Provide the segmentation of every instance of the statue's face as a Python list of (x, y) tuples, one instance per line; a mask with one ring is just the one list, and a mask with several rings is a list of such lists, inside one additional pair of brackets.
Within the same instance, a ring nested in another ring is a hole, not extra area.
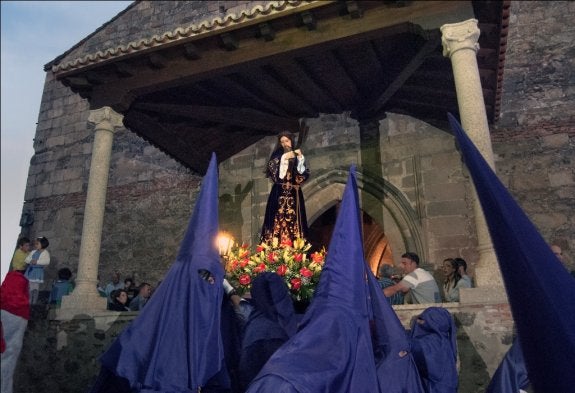
[(286, 136), (282, 136), (280, 139), (280, 143), (284, 151), (289, 151), (293, 148), (291, 140)]

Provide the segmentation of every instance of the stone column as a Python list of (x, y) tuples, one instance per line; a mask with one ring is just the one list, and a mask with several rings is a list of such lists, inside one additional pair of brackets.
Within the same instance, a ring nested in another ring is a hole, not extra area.
[[(367, 172), (376, 177), (383, 179), (383, 173), (381, 152), (380, 139), (380, 121), (377, 119), (359, 119), (360, 146), (360, 157), (362, 170), (365, 174)], [(364, 211), (369, 211), (373, 218), (384, 227), (383, 225), (384, 211), (384, 207), (382, 203), (374, 204), (365, 198), (360, 192), (361, 206)], [(367, 260), (368, 264), (375, 275), (377, 275), (380, 267), (379, 260)]]
[(109, 170), (113, 139), (114, 134), (117, 128), (123, 127), (123, 116), (117, 113), (109, 107), (102, 108), (90, 111), (88, 122), (95, 124), (95, 131), (86, 201), (76, 284), (74, 291), (68, 296), (63, 297), (61, 306), (57, 314), (57, 319), (69, 319), (79, 314), (83, 314), (92, 316), (98, 312), (106, 310), (107, 300), (99, 295), (97, 290), (99, 258)]
[[(443, 25), (441, 29), (442, 35), (443, 55), (450, 58), (453, 70), (458, 103), (462, 126), (468, 135), (492, 169), (495, 169), (490, 135), (476, 56), (479, 47), (478, 40), (480, 33), (476, 19), (471, 19), (463, 22)], [(478, 242), (479, 260), (475, 270), (475, 282), (478, 287), (503, 287), (501, 275), (482, 209), (476, 195), (474, 203), (474, 209)]]

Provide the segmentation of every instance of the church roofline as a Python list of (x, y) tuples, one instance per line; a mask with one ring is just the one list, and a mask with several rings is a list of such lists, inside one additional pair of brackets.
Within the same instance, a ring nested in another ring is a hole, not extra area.
[(288, 15), (293, 11), (300, 12), (304, 10), (324, 6), (332, 3), (335, 1), (303, 0), (283, 0), (270, 2), (264, 5), (256, 5), (250, 10), (242, 10), (239, 14), (231, 12), (221, 17), (215, 17), (210, 20), (205, 19), (197, 24), (192, 24), (186, 28), (179, 27), (172, 31), (166, 32), (160, 35), (155, 35), (149, 38), (130, 42), (130, 43), (83, 56), (79, 58), (59, 64), (56, 64), (69, 53), (137, 3), (135, 2), (111, 20), (77, 44), (72, 48), (45, 66), (45, 72), (50, 70), (55, 74), (69, 72), (128, 55), (173, 43), (182, 40), (198, 39), (217, 31), (218, 33), (240, 27), (252, 21), (261, 22), (265, 19)]

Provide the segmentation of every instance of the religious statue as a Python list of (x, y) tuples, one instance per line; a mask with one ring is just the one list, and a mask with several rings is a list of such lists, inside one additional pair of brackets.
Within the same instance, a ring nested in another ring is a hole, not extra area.
[(306, 239), (308, 232), (305, 205), (301, 185), (309, 178), (309, 169), (306, 165), (305, 158), (301, 149), (294, 149), (294, 136), (288, 132), (282, 132), (278, 137), (278, 142), (267, 163), (266, 176), (273, 180), (273, 185), (268, 199), (260, 241), (269, 243), (275, 237), (281, 242), (288, 242), (298, 238)]

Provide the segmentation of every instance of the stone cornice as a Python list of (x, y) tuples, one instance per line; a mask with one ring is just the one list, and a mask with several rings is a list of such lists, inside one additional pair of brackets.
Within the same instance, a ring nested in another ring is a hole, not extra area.
[(161, 35), (155, 35), (149, 38), (130, 42), (130, 43), (101, 51), (59, 64), (52, 65), (51, 71), (55, 74), (71, 71), (138, 52), (192, 38), (197, 38), (215, 32), (220, 32), (239, 27), (247, 22), (258, 21), (288, 14), (294, 11), (301, 11), (323, 5), (333, 1), (305, 0), (284, 0), (268, 2), (264, 5), (256, 5), (250, 10), (243, 10), (239, 13), (229, 13), (221, 17), (217, 17), (210, 20), (204, 20), (197, 24), (193, 24), (187, 27), (180, 27), (172, 31), (168, 31)]

